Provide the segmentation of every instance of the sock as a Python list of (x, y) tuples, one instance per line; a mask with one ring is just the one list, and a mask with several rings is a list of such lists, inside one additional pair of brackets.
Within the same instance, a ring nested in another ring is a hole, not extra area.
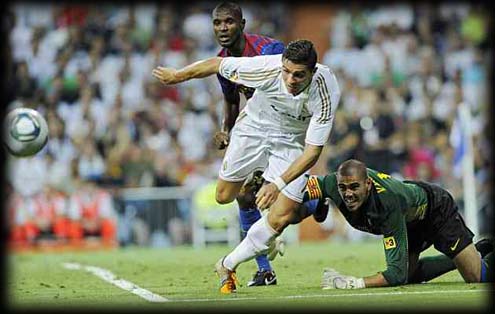
[(485, 256), (485, 258), (481, 259), (481, 271), (480, 282), (493, 282), (494, 280), (494, 276), (493, 269), (491, 269), (491, 268), (493, 264), (493, 253), (490, 253)]
[(450, 258), (445, 255), (438, 255), (436, 256), (431, 256), (420, 258), (418, 262), (418, 266), (416, 270), (408, 280), (409, 283), (417, 283), (426, 282), (442, 275), (448, 272), (456, 269), (454, 262)]
[[(241, 231), (242, 239), (244, 239), (248, 231), (255, 222), (261, 218), (261, 212), (257, 209), (240, 209), (239, 214), (240, 221), (241, 227)], [(271, 271), (272, 269), (268, 258), (266, 254), (264, 254), (256, 257), (255, 259), (259, 270), (261, 271), (265, 270), (266, 271)]]
[(253, 258), (258, 255), (266, 253), (269, 249), (271, 243), (279, 234), (267, 223), (267, 217), (264, 216), (255, 222), (248, 231), (246, 236), (236, 248), (229, 254), (225, 258), (223, 264), (226, 267), (231, 270), (235, 270), (238, 265)]

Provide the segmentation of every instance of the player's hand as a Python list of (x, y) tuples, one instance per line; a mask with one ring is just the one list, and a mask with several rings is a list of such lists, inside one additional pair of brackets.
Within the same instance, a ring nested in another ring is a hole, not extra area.
[(169, 85), (178, 83), (175, 73), (176, 74), (177, 71), (175, 69), (162, 67), (161, 67), (160, 66), (155, 68), (152, 71), (152, 75), (156, 78), (162, 83), (166, 85)]
[(220, 150), (225, 149), (229, 144), (229, 134), (226, 132), (223, 131), (219, 131), (215, 133), (214, 136), (213, 141), (214, 139), (214, 145)]
[(273, 183), (271, 183), (263, 185), (256, 195), (256, 203), (257, 207), (261, 210), (267, 209), (274, 203), (278, 196), (280, 192), (277, 186)]
[(323, 274), (321, 284), (322, 290), (333, 289), (358, 289), (365, 288), (364, 279), (362, 278), (357, 278), (353, 276), (349, 276), (343, 275), (331, 268), (325, 268)]

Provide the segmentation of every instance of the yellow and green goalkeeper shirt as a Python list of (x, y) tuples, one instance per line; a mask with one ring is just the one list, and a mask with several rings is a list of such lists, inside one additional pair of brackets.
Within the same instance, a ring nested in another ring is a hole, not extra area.
[(370, 195), (363, 205), (354, 213), (349, 211), (339, 193), (335, 173), (324, 176), (313, 176), (309, 178), (305, 194), (305, 199), (330, 198), (346, 219), (354, 228), (366, 232), (383, 236), (384, 248), (387, 268), (382, 274), (391, 286), (407, 283), (408, 263), (408, 242), (407, 225), (424, 219), (427, 208), (427, 195), (424, 189), (413, 183), (403, 182), (388, 175), (368, 168), (367, 172), (373, 183)]

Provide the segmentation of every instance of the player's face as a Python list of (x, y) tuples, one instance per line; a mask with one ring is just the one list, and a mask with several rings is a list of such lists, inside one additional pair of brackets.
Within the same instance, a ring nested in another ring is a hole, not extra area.
[(306, 65), (293, 63), (293, 62), (287, 59), (282, 59), (282, 77), (285, 85), (289, 93), (296, 95), (302, 91), (310, 84), (314, 71), (310, 70)]
[(230, 13), (225, 11), (215, 11), (212, 16), (213, 22), (213, 28), (216, 39), (221, 46), (225, 48), (230, 48), (234, 46), (239, 40), (243, 32), (245, 21), (244, 19), (240, 19), (234, 16)]
[(368, 178), (361, 178), (357, 176), (342, 176), (338, 174), (337, 179), (338, 184), (337, 184), (339, 193), (349, 211), (354, 211), (360, 208), (363, 203), (367, 200), (371, 186), (371, 180)]

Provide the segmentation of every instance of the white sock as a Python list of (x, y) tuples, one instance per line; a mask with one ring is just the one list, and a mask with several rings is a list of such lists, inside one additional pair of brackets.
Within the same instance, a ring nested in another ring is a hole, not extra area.
[(279, 235), (268, 223), (266, 215), (255, 222), (248, 231), (246, 236), (236, 248), (224, 258), (223, 265), (230, 270), (235, 270), (238, 265), (255, 257), (260, 254), (267, 253), (271, 242)]

